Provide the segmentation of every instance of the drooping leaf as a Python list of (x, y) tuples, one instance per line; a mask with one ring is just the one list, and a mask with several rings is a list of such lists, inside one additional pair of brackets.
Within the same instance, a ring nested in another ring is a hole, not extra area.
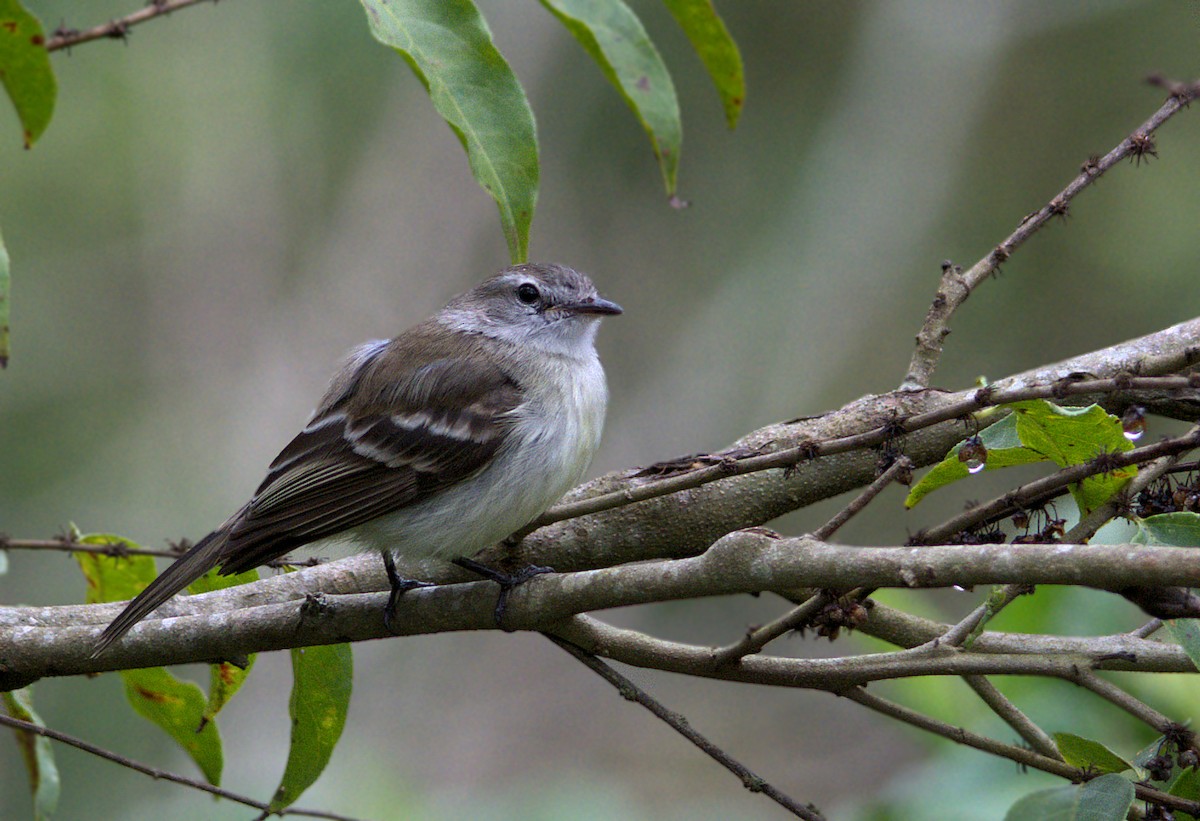
[(1062, 786), (1030, 793), (1017, 800), (1009, 809), (1005, 816), (1005, 821), (1074, 821), (1079, 799), (1079, 788), (1075, 786)]
[[(51, 819), (57, 806), (60, 790), (60, 778), (50, 740), (43, 736), (21, 730), (14, 730), (29, 777), (30, 787), (33, 794), (34, 820)], [(43, 727), (44, 722), (33, 708), (33, 697), (32, 686), (0, 693), (7, 712), (12, 717)]]
[(284, 774), (269, 807), (275, 811), (288, 807), (317, 779), (327, 764), (343, 730), (352, 688), (353, 661), (349, 643), (295, 649), (291, 651), (293, 666), (293, 687), (289, 704), (292, 727), (289, 754)]
[[(73, 554), (80, 566), (88, 585), (86, 596), (87, 603), (102, 603), (129, 600), (139, 593), (157, 576), (153, 558), (144, 555), (110, 556), (97, 553), (78, 552)], [(111, 545), (138, 550), (139, 545), (128, 539), (112, 534), (90, 534), (77, 539), (81, 544), (103, 546)]]
[(194, 760), (209, 783), (219, 786), (223, 767), (222, 742), (216, 722), (205, 720), (207, 701), (200, 687), (194, 683), (180, 680), (161, 667), (121, 671), (127, 698), (135, 711), (161, 728)]
[(57, 90), (56, 81), (45, 45), (44, 31), (39, 20), (25, 9), (19, 0), (0, 0), (0, 81), (15, 109), (23, 129), (23, 142), (26, 148), (30, 147), (46, 129), (53, 114)]
[(1168, 633), (1175, 642), (1179, 644), (1195, 667), (1200, 671), (1200, 620), (1190, 619), (1180, 619), (1166, 620), (1165, 625)]
[(1152, 515), (1137, 521), (1137, 532), (1131, 540), (1136, 543), (1150, 545), (1185, 547), (1200, 547), (1200, 514), (1184, 511)]
[(538, 191), (538, 149), (533, 114), (519, 81), (494, 44), (485, 20), (470, 0), (362, 0), (373, 36), (402, 55), (426, 89), (435, 108), (459, 138), (467, 152), (470, 168), (476, 180), (495, 199), (513, 263), (527, 260), (528, 237)]
[(542, 4), (561, 22), (597, 63), (612, 85), (617, 89), (638, 118), (649, 137), (662, 174), (668, 195), (674, 196), (682, 135), (680, 111), (672, 80), (657, 50), (637, 17), (622, 0), (541, 0)]
[(1099, 742), (1068, 733), (1056, 733), (1052, 736), (1065, 761), (1075, 767), (1106, 773), (1116, 773), (1131, 769), (1133, 765)]
[(711, 0), (664, 0), (666, 6), (685, 33), (707, 70), (722, 100), (728, 125), (731, 129), (736, 126), (744, 105), (745, 89), (742, 59), (738, 47), (715, 8)]

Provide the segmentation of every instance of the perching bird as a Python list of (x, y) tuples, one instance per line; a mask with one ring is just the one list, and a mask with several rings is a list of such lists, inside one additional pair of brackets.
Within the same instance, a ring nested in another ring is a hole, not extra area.
[(278, 558), (297, 547), (325, 539), (346, 539), (383, 555), (393, 590), (388, 617), (400, 592), (414, 585), (396, 577), (393, 556), (469, 557), (530, 523), (582, 478), (599, 444), (607, 401), (606, 380), (593, 343), (601, 316), (622, 313), (621, 307), (600, 297), (588, 276), (557, 264), (514, 265), (450, 302), (436, 315), (392, 339), (372, 341), (354, 350), (334, 379), (307, 426), (278, 454), (251, 500), (182, 556), (133, 599), (100, 636), (94, 655), (101, 653), (156, 608), (216, 565), (222, 575), (242, 572)]

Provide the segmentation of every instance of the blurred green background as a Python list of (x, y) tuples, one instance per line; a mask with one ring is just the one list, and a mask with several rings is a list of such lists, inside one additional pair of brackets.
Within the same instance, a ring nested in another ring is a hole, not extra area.
[[(302, 425), (341, 354), (359, 341), (393, 335), (508, 262), (493, 204), (471, 179), (463, 152), (400, 57), (373, 42), (358, 4), (228, 2), (190, 9), (134, 29), (127, 44), (105, 40), (53, 55), (61, 90), (55, 121), (33, 151), (23, 151), (14, 115), (0, 112), (0, 221), (14, 266), (12, 364), (0, 377), (0, 531), (23, 538), (49, 538), (67, 526), (120, 533), (149, 546), (201, 536), (243, 502), (280, 446)], [(740, 129), (731, 133), (691, 47), (658, 2), (633, 2), (674, 73), (686, 124), (679, 190), (691, 209), (668, 208), (644, 133), (594, 65), (538, 3), (480, 2), (538, 117), (544, 170), (530, 256), (585, 269), (627, 314), (604, 324), (600, 344), (612, 387), (609, 423), (594, 474), (720, 446), (770, 421), (818, 413), (899, 383), (945, 258), (968, 266), (1066, 184), (1089, 154), (1107, 152), (1158, 106), (1164, 94), (1141, 83), (1152, 70), (1183, 80), (1198, 77), (1196, 5), (1177, 2), (726, 2), (719, 6), (744, 55), (749, 96)], [(370, 818), (778, 818), (784, 815), (540, 637), (489, 633), (380, 642), (357, 647), (355, 695), (345, 736), (327, 772), (299, 804)], [(1116, 169), (1011, 260), (957, 315), (937, 383), (954, 389), (1116, 342), (1195, 316), (1200, 123), (1193, 109), (1159, 132), (1159, 160)], [(776, 691), (633, 672), (633, 677), (779, 788), (840, 818), (999, 818), (1011, 797), (1050, 782), (969, 750), (932, 745), (829, 695)], [(59, 746), (63, 818), (243, 818), (246, 810), (155, 781)], [(225, 787), (268, 799), (286, 759), (288, 658), (266, 657), (221, 722), (228, 747)], [(50, 725), (171, 770), (193, 771), (168, 740), (123, 707), (117, 677), (39, 682), (36, 706)], [(782, 608), (768, 599), (677, 604), (608, 615), (613, 620), (681, 640), (724, 643)], [(4, 604), (81, 602), (84, 581), (66, 555), (14, 553), (0, 587)], [(896, 543), (962, 499), (899, 517), (900, 489), (881, 500), (887, 515), (854, 522), (843, 539)], [(86, 27), (129, 12), (137, 3), (30, 1), (45, 24)], [(0, 744), (0, 818), (26, 817), (30, 806), (15, 745)], [(942, 692), (969, 697), (965, 688), (918, 683), (905, 689), (954, 720)], [(1051, 686), (1040, 718), (1070, 716), (1081, 695)], [(1105, 596), (1085, 600), (1122, 630), (1138, 618)], [(788, 533), (813, 529), (838, 505), (832, 502), (780, 524)], [(849, 652), (855, 648), (792, 638), (781, 650), (800, 654)], [(978, 600), (952, 596), (919, 606), (944, 616)], [(1100, 628), (1070, 608), (1080, 631)]]

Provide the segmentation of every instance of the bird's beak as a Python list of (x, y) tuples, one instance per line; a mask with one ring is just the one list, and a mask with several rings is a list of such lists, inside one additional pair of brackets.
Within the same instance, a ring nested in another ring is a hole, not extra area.
[(624, 310), (617, 304), (598, 296), (584, 301), (558, 306), (563, 310), (578, 314), (611, 315), (620, 315)]

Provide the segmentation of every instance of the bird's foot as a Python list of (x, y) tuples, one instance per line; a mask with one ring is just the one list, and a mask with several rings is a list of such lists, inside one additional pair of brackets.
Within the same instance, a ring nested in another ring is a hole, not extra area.
[(556, 572), (551, 567), (530, 565), (514, 573), (507, 573), (499, 571), (466, 557), (460, 557), (452, 560), (452, 563), (496, 583), (501, 587), (494, 612), (494, 620), (497, 627), (508, 632), (512, 632), (511, 628), (506, 628), (503, 623), (509, 592), (516, 587), (539, 575)]
[(398, 634), (394, 627), (396, 610), (400, 597), (411, 589), (436, 586), (431, 582), (401, 578), (395, 568), (394, 560), (390, 552), (382, 553), (390, 587), (390, 595), (384, 611), (384, 625), (393, 636)]

